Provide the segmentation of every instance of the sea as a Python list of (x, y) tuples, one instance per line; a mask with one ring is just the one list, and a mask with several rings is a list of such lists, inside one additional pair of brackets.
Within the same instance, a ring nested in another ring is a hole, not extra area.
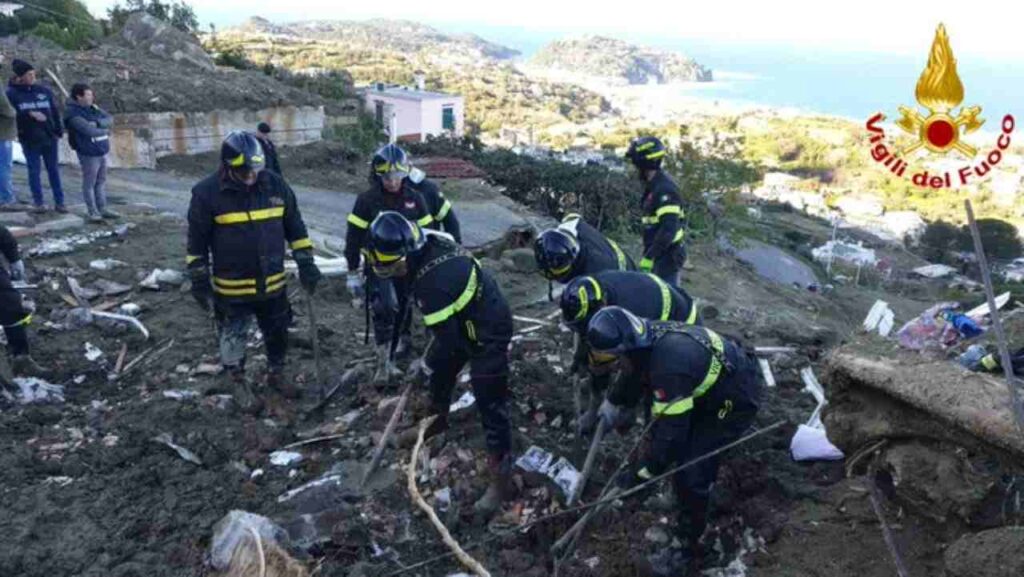
[[(826, 114), (862, 121), (879, 111), (885, 112), (891, 119), (898, 116), (898, 105), (915, 106), (914, 89), (927, 60), (929, 46), (923, 46), (920, 55), (890, 54), (867, 51), (835, 51), (771, 44), (742, 44), (695, 39), (659, 38), (616, 34), (626, 41), (676, 51), (712, 69), (715, 82), (678, 84), (681, 96), (735, 104), (796, 109), (805, 112)], [(1019, 61), (970, 58), (958, 56), (958, 71), (965, 88), (964, 105), (980, 105), (983, 110), (982, 117), (990, 120), (985, 130), (998, 130), (998, 123), (1007, 113), (1024, 119), (1024, 66)], [(438, 27), (450, 32), (472, 32), (488, 40), (519, 50), (524, 61), (549, 42), (581, 32), (564, 33), (495, 26), (458, 26), (439, 24)]]

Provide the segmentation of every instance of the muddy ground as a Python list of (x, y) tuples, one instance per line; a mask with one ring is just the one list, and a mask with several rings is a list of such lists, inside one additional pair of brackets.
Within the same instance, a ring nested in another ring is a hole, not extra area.
[[(257, 417), (240, 413), (222, 376), (200, 374), (217, 361), (214, 328), (183, 286), (164, 285), (158, 292), (137, 288), (139, 277), (156, 267), (182, 270), (185, 226), (178, 218), (122, 207), (136, 225), (122, 238), (105, 239), (65, 255), (29, 259), (29, 275), (42, 286), (34, 296), (38, 318), (31, 333), (36, 359), (57, 371), (52, 381), (66, 386), (66, 401), (26, 405), (0, 401), (0, 575), (109, 577), (205, 575), (213, 524), (235, 508), (269, 516), (286, 527), (306, 552), (296, 552), (323, 576), (383, 576), (448, 550), (405, 492), (404, 470), (409, 450), (387, 451), (382, 472), (366, 494), (352, 489), (353, 462), (368, 462), (375, 434), (384, 428), (399, 383), (377, 387), (364, 378), (370, 350), (363, 345), (363, 311), (352, 307), (340, 278), (327, 280), (314, 299), (324, 370), (331, 385), (350, 375), (323, 413), (308, 413), (316, 402), (313, 359), (304, 296), (294, 296), (295, 322), (288, 374), (307, 391), (302, 401), (287, 401), (266, 391), (267, 410)], [(850, 333), (885, 287), (841, 287), (824, 295), (768, 284), (711, 245), (694, 248), (685, 288), (720, 311), (710, 326), (758, 345), (794, 344), (798, 354), (773, 360), (778, 387), (769, 391), (757, 424), (790, 423), (727, 456), (720, 476), (710, 563), (732, 568), (708, 575), (883, 577), (894, 573), (862, 479), (846, 479), (843, 463), (796, 464), (787, 452), (795, 424), (806, 421), (815, 406), (797, 373)], [(519, 471), (520, 496), (486, 527), (473, 519), (472, 504), (484, 487), (483, 435), (473, 408), (457, 413), (445, 447), (432, 443), (418, 484), (431, 504), (448, 487), (452, 506), (440, 515), (464, 546), (564, 507), (558, 486)], [(566, 375), (572, 340), (554, 325), (521, 335), (512, 348), (512, 385), (517, 454), (534, 444), (561, 456), (572, 457), (574, 402)], [(638, 575), (637, 562), (664, 537), (672, 513), (632, 502), (605, 515), (557, 574), (609, 576)], [(68, 274), (88, 288), (101, 278), (134, 287), (126, 296), (96, 298), (91, 304), (133, 302), (143, 307), (139, 317), (152, 333), (148, 341), (125, 327), (92, 325), (74, 329), (57, 328), (69, 307), (64, 298)], [(554, 575), (548, 547), (576, 518), (571, 514), (471, 551), (494, 575)], [(940, 575), (950, 534), (891, 505), (886, 511), (912, 575)], [(547, 284), (523, 271), (522, 259), (486, 259), (521, 304), (543, 295)], [(611, 436), (586, 499), (609, 477), (639, 432), (636, 426), (627, 436)], [(303, 460), (287, 467), (270, 464), (270, 453), (294, 442), (331, 434), (339, 437), (299, 447)], [(896, 309), (923, 307), (931, 301), (916, 290), (888, 294)], [(166, 432), (203, 462), (192, 464), (152, 438)], [(279, 498), (330, 471), (337, 473), (338, 484)], [(461, 569), (449, 559), (406, 573), (410, 575), (448, 575)], [(250, 378), (258, 381), (265, 360), (254, 334), (249, 365)], [(556, 309), (552, 303), (517, 308), (516, 314), (544, 319)], [(108, 258), (128, 263), (105, 273), (90, 269), (90, 261)], [(123, 346), (128, 373), (111, 376)], [(105, 353), (95, 361), (85, 359), (87, 341)], [(423, 413), (417, 396), (412, 414)], [(518, 331), (535, 325), (517, 322)]]

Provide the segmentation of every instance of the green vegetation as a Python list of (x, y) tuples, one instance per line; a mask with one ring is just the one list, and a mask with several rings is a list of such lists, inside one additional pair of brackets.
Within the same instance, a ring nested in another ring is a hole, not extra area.
[(102, 36), (102, 29), (99, 22), (94, 19), (82, 3), (77, 0), (36, 0), (30, 5), (25, 5), (10, 17), (0, 16), (0, 35), (29, 34), (47, 39), (67, 49), (82, 49), (94, 43)]
[(118, 2), (108, 10), (111, 31), (121, 30), (132, 13), (143, 11), (160, 20), (168, 23), (180, 30), (187, 33), (197, 33), (199, 29), (199, 22), (192, 7), (182, 0), (125, 0), (125, 4)]

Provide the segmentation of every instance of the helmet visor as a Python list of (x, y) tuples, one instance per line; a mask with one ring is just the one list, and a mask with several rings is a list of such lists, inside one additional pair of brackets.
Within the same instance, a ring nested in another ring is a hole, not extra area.
[(410, 166), (406, 164), (386, 162), (381, 162), (374, 165), (374, 171), (376, 175), (386, 180), (401, 180), (409, 176), (410, 170)]
[(368, 253), (370, 263), (374, 274), (380, 278), (387, 278), (400, 277), (405, 275), (407, 271), (407, 261), (405, 257), (401, 255), (391, 255), (374, 250), (370, 250)]

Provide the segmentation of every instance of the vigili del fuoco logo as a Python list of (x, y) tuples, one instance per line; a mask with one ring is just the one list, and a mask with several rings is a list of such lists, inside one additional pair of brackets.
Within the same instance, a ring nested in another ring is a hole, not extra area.
[[(982, 109), (979, 105), (960, 106), (964, 100), (964, 87), (957, 71), (957, 62), (953, 54), (944, 25), (940, 24), (937, 29), (927, 64), (917, 83), (915, 93), (917, 102), (927, 110), (927, 115), (915, 107), (899, 106), (901, 118), (894, 124), (917, 140), (911, 144), (899, 149), (887, 142), (886, 135), (881, 123), (886, 119), (885, 114), (878, 112), (867, 121), (872, 158), (898, 177), (909, 179), (916, 187), (936, 189), (952, 188), (977, 182), (988, 174), (1002, 159), (1004, 153), (1009, 147), (1016, 120), (1008, 113), (1002, 119), (999, 135), (994, 145), (980, 157), (978, 149), (963, 141), (963, 137), (976, 131), (986, 122), (980, 116)], [(923, 156), (924, 152), (935, 155), (956, 155), (966, 161), (959, 169), (931, 175), (928, 170), (908, 170), (910, 155)]]

